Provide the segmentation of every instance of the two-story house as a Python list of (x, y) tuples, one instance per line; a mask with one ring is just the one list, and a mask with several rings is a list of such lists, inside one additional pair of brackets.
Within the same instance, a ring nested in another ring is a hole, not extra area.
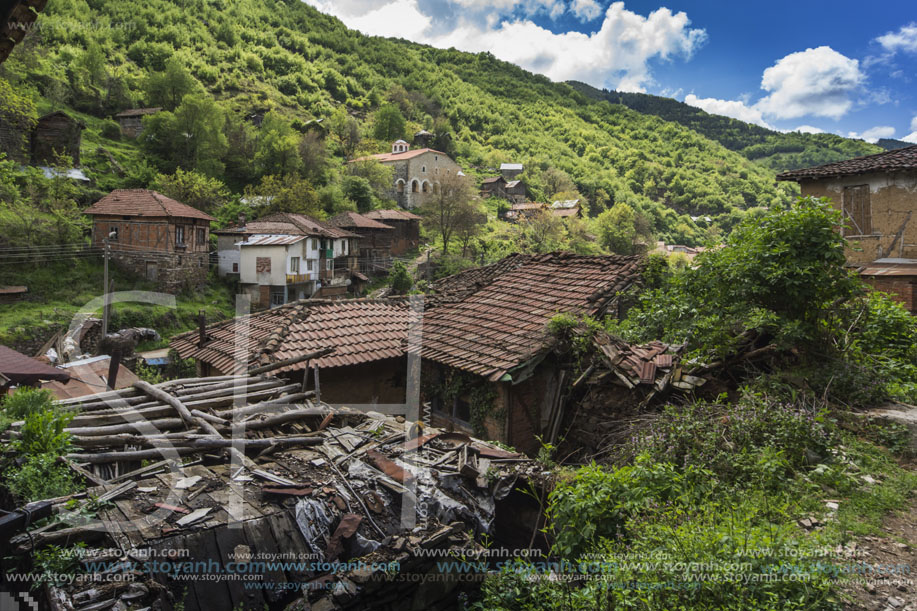
[(141, 189), (119, 189), (111, 192), (85, 211), (93, 220), (92, 245), (98, 248), (109, 247), (113, 261), (128, 270), (156, 282), (159, 287), (168, 292), (175, 292), (184, 287), (195, 287), (205, 284), (208, 275), (210, 222), (217, 219), (201, 211), (151, 190)]
[(360, 236), (351, 232), (300, 214), (280, 213), (216, 232), (218, 245), (218, 271), (221, 276), (237, 276), (242, 292), (249, 295), (253, 304), (263, 307), (272, 307), (300, 299), (346, 295), (357, 270)]
[(842, 210), (845, 223), (842, 230), (851, 243), (845, 254), (848, 264), (858, 270), (862, 278), (877, 289), (894, 295), (912, 312), (917, 312), (917, 145), (901, 149), (783, 173), (777, 176), (777, 180), (792, 180), (800, 183), (802, 195), (829, 198), (837, 209)]
[(351, 162), (363, 161), (372, 159), (393, 168), (393, 183), (389, 195), (394, 200), (403, 208), (417, 208), (438, 191), (443, 177), (461, 172), (460, 166), (444, 153), (430, 148), (412, 149), (406, 141), (398, 140), (392, 144), (392, 151), (356, 159)]

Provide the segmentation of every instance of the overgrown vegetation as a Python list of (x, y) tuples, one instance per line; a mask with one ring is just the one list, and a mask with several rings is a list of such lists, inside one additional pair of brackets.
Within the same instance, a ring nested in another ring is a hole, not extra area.
[(894, 456), (907, 453), (907, 434), (898, 428), (869, 424), (850, 411), (893, 397), (912, 396), (915, 319), (881, 293), (869, 292), (842, 268), (844, 241), (836, 230), (840, 219), (823, 201), (805, 200), (741, 224), (723, 247), (697, 257), (694, 267), (649, 266), (648, 290), (622, 322), (582, 321), (568, 315), (556, 315), (548, 327), (574, 354), (587, 359), (592, 331), (604, 327), (638, 342), (658, 338), (687, 343), (683, 367), (735, 357), (738, 351), (774, 346), (768, 364), (743, 370), (738, 362), (729, 372), (746, 380), (740, 388), (716, 398), (668, 405), (655, 415), (636, 419), (628, 436), (602, 463), (559, 471), (545, 508), (553, 547), (549, 563), (518, 561), (487, 577), (481, 609), (735, 609), (842, 609), (843, 585), (850, 576), (850, 559), (836, 551), (858, 536), (877, 532), (884, 515), (912, 503), (917, 474), (898, 465)]
[(7, 422), (24, 421), (10, 446), (13, 454), (3, 459), (2, 470), (3, 483), (17, 499), (24, 502), (66, 495), (79, 489), (80, 485), (75, 479), (70, 468), (59, 459), (71, 449), (70, 434), (64, 430), (74, 414), (60, 410), (54, 403), (54, 397), (49, 391), (24, 387), (4, 399), (0, 407), (0, 420)]

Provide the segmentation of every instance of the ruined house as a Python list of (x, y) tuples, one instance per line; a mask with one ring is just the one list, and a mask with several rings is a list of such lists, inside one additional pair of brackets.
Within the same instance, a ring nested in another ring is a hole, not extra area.
[(538, 510), (521, 489), (540, 489), (540, 468), (518, 455), (472, 437), (429, 428), (420, 437), (412, 433), (412, 423), (378, 414), (333, 407), (262, 369), (231, 377), (171, 380), (154, 386), (141, 381), (125, 389), (60, 402), (59, 408), (76, 414), (68, 426), (75, 447), (63, 460), (88, 487), (86, 493), (41, 502), (47, 511), (56, 507), (60, 520), (12, 537), (4, 555), (32, 554), (51, 545), (85, 545), (73, 559), (83, 569), (73, 582), (47, 586), (46, 597), (54, 609), (107, 609), (148, 608), (174, 610), (295, 608), (397, 611), (451, 608), (462, 589), (474, 587), (439, 566), (437, 560), (484, 550), (475, 538), (489, 537), (511, 557), (513, 549), (532, 547), (531, 528), (538, 525)]
[(120, 189), (112, 191), (83, 212), (93, 218), (92, 245), (97, 248), (109, 247), (114, 262), (131, 272), (155, 282), (163, 291), (176, 292), (183, 287), (196, 287), (206, 283), (209, 266), (209, 244), (210, 222), (216, 220), (210, 215), (151, 190), (143, 189)]
[(553, 215), (563, 218), (571, 218), (580, 216), (581, 211), (579, 199), (573, 199), (571, 200), (561, 200), (555, 201), (550, 205), (550, 210)]
[(131, 138), (136, 138), (141, 134), (143, 126), (142, 119), (146, 116), (152, 115), (162, 110), (160, 106), (150, 108), (142, 108), (128, 109), (116, 114), (114, 118), (118, 123), (124, 136)]
[(353, 286), (355, 276), (358, 272), (358, 255), (361, 236), (301, 214), (277, 213), (249, 222), (217, 231), (218, 272), (221, 276), (238, 275), (242, 292), (250, 297), (252, 303), (262, 307), (273, 307), (301, 299), (323, 297), (344, 296)]
[(366, 160), (375, 160), (393, 169), (393, 183), (389, 196), (402, 207), (410, 209), (419, 207), (438, 192), (441, 179), (447, 175), (454, 175), (461, 172), (461, 168), (445, 153), (429, 148), (411, 149), (409, 144), (402, 139), (392, 143), (391, 153), (383, 153), (355, 159), (350, 163)]
[(391, 256), (398, 256), (417, 247), (420, 242), (420, 225), (421, 217), (413, 213), (403, 210), (378, 209), (367, 212), (362, 216), (382, 223), (395, 229), (391, 238)]
[(545, 204), (536, 202), (521, 202), (519, 203), (513, 203), (504, 215), (505, 221), (514, 222), (530, 218), (546, 208)]
[(80, 166), (80, 150), (82, 129), (85, 129), (85, 124), (61, 111), (56, 111), (43, 116), (38, 119), (31, 133), (31, 163), (35, 165), (55, 165), (58, 155), (64, 155), (71, 158), (73, 166)]
[(10, 388), (16, 386), (38, 386), (43, 382), (54, 380), (65, 384), (70, 378), (70, 373), (51, 366), (44, 362), (34, 359), (0, 344), (0, 395), (4, 394)]
[(499, 168), (502, 176), (507, 181), (512, 181), (523, 172), (523, 164), (519, 163), (502, 163)]
[(912, 312), (917, 311), (917, 213), (917, 145), (829, 164), (786, 172), (777, 176), (778, 180), (799, 182), (803, 196), (826, 197), (843, 213), (845, 224), (842, 230), (853, 246), (845, 252), (848, 264), (857, 270), (865, 281), (877, 289), (892, 294)]
[(319, 386), (322, 399), (334, 404), (404, 404), (406, 400), (406, 344), (410, 325), (418, 319), (407, 299), (355, 299), (335, 301), (314, 299), (301, 301), (253, 314), (208, 325), (202, 342), (199, 330), (174, 336), (169, 345), (183, 358), (195, 358), (200, 376), (215, 376), (231, 374), (240, 362), (247, 367), (260, 366), (293, 358), (325, 348), (334, 348), (333, 353), (290, 365), (280, 370), (300, 383), (313, 370), (306, 384), (314, 384), (314, 369), (319, 369)]
[(537, 436), (550, 429), (563, 411), (564, 386), (572, 381), (561, 357), (552, 354), (555, 341), (548, 329), (551, 318), (560, 313), (598, 317), (617, 315), (619, 294), (636, 283), (643, 267), (641, 257), (604, 256), (578, 256), (566, 252), (540, 255), (515, 254), (486, 267), (468, 270), (432, 283), (425, 302), (421, 354), (423, 358), (422, 400), (432, 403), (432, 424), (504, 442), (526, 453), (538, 450)]

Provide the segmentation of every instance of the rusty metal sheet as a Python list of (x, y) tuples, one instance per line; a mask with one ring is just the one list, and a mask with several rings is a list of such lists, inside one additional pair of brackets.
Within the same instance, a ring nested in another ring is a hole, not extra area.
[(411, 482), (412, 478), (411, 474), (376, 450), (367, 450), (366, 455), (373, 464), (376, 467), (394, 480), (402, 484), (406, 484)]

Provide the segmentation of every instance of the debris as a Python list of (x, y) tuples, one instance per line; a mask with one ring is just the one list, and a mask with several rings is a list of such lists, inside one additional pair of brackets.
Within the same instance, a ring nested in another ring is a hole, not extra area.
[(202, 479), (201, 476), (193, 476), (191, 477), (183, 478), (174, 484), (174, 488), (181, 490), (192, 488), (194, 486)]
[(164, 503), (159, 502), (154, 504), (155, 507), (168, 510), (169, 511), (185, 514), (190, 514), (189, 510), (184, 508)]
[(177, 525), (183, 527), (190, 525), (202, 519), (208, 515), (212, 508), (207, 507), (196, 510), (187, 515), (176, 522)]

